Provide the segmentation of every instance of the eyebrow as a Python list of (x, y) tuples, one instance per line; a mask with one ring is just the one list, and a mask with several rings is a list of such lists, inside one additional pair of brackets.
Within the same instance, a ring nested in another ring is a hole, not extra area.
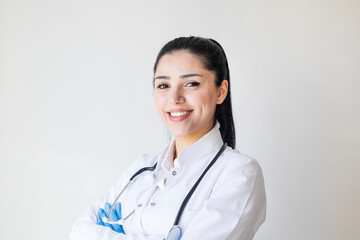
[[(185, 74), (180, 76), (181, 79), (183, 79), (197, 76), (202, 77), (202, 75), (200, 74), (195, 73), (191, 73), (189, 74)], [(170, 79), (170, 77), (168, 76), (156, 76), (158, 77), (154, 78), (154, 80), (159, 79), (171, 80)]]

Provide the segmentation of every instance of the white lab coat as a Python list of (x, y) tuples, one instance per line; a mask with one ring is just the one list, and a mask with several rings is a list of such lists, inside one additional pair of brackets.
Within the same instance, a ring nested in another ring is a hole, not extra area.
[[(195, 143), (182, 151), (174, 162), (174, 168), (168, 163), (169, 156), (173, 156), (173, 142), (160, 155), (144, 155), (136, 159), (116, 183), (101, 200), (91, 206), (80, 219), (74, 223), (70, 236), (70, 240), (164, 240), (172, 226), (180, 206), (191, 188), (223, 144), (219, 129), (218, 122), (212, 130)], [(192, 196), (185, 209), (179, 224), (183, 231), (182, 240), (196, 240), (200, 239), (213, 240), (250, 240), (264, 221), (266, 212), (266, 203), (263, 177), (261, 169), (257, 162), (251, 158), (227, 147), (217, 161), (207, 173)], [(122, 217), (126, 216), (135, 209), (134, 213), (126, 220), (123, 226), (126, 234), (120, 234), (107, 227), (96, 225), (99, 208), (103, 208), (106, 202), (112, 203), (132, 175), (141, 168), (152, 166), (158, 161), (155, 171), (141, 173), (122, 195), (120, 199), (122, 206)]]

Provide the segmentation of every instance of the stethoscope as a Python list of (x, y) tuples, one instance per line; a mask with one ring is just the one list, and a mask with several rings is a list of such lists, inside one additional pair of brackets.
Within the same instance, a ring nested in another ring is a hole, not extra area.
[[(181, 205), (179, 209), (176, 217), (172, 227), (169, 232), (166, 240), (180, 240), (182, 235), (182, 230), (179, 224), (181, 217), (188, 202), (205, 175), (208, 171), (214, 164), (227, 146), (225, 142), (223, 145), (215, 156), (204, 171), (188, 193)], [(139, 170), (132, 176), (119, 194), (114, 201), (110, 209), (108, 216), (111, 216), (111, 213), (117, 201), (128, 186), (129, 184), (133, 182), (135, 178), (144, 172), (149, 171), (153, 171), (156, 169), (157, 163), (152, 167), (144, 167)], [(105, 223), (123, 225), (124, 221), (132, 215), (135, 210), (133, 210), (129, 215), (124, 218), (117, 221), (111, 221), (109, 218), (103, 217), (102, 221)]]

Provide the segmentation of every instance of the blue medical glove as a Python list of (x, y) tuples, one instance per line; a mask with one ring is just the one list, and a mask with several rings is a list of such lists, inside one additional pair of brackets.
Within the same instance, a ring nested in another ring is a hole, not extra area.
[[(116, 224), (114, 224), (104, 223), (102, 220), (103, 217), (108, 217), (108, 214), (110, 210), (111, 206), (109, 203), (105, 203), (105, 205), (104, 209), (100, 208), (98, 214), (97, 224), (100, 225), (111, 228), (113, 230), (117, 232), (125, 234), (124, 230), (122, 225)], [(121, 203), (116, 203), (111, 213), (111, 215), (109, 219), (113, 221), (117, 221), (121, 219), (122, 219), (121, 207)]]

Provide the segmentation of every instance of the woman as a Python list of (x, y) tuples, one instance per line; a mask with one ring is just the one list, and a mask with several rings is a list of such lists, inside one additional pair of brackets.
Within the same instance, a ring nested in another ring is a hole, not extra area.
[[(213, 40), (197, 37), (181, 37), (171, 41), (163, 47), (157, 57), (154, 67), (154, 99), (158, 114), (174, 137), (171, 143), (160, 155), (144, 155), (135, 160), (120, 179), (100, 201), (92, 206), (74, 225), (70, 236), (72, 240), (84, 239), (153, 240), (174, 239), (173, 235), (182, 240), (199, 239), (215, 240), (234, 239), (248, 240), (252, 238), (265, 219), (266, 206), (264, 184), (261, 169), (256, 161), (235, 150), (235, 134), (231, 104), (229, 71), (226, 56), (220, 44)], [(140, 169), (152, 166), (134, 178), (131, 184), (125, 187), (129, 179)], [(122, 218), (126, 219), (118, 225), (114, 222)], [(198, 185), (194, 191), (190, 190), (198, 180)], [(183, 203), (190, 191), (193, 195)], [(125, 189), (118, 199), (118, 195), (121, 189)], [(109, 206), (115, 201), (116, 203), (113, 209)], [(198, 179), (203, 173), (203, 179)], [(110, 212), (110, 222), (107, 218)]]

